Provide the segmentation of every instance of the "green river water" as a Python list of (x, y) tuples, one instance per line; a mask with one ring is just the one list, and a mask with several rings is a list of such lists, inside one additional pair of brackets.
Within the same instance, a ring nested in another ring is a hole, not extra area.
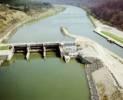
[(49, 57), (44, 60), (45, 59), (40, 58), (40, 55), (36, 54), (34, 55), (32, 55), (29, 61), (24, 60), (22, 55), (16, 55), (10, 65), (6, 64), (0, 69), (0, 100), (89, 100), (89, 96), (88, 87), (85, 74), (84, 71), (84, 67), (82, 64), (78, 63), (74, 60), (70, 61), (70, 63), (64, 63), (63, 60), (60, 59), (56, 57)]

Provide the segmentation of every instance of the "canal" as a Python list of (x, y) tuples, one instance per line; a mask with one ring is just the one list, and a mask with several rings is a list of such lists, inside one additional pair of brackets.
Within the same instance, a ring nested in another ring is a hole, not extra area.
[[(70, 63), (65, 64), (61, 59), (54, 56), (50, 57), (50, 56), (45, 59), (43, 59), (37, 54), (33, 55), (32, 55), (29, 61), (24, 60), (24, 56), (22, 55), (15, 55), (12, 61), (3, 65), (0, 70), (0, 98), (6, 100), (10, 99), (11, 100), (32, 99), (32, 100), (36, 99), (49, 100), (89, 100), (89, 90), (83, 65), (79, 63), (74, 60), (70, 61)], [(104, 39), (98, 35), (93, 32), (94, 27), (86, 15), (86, 12), (80, 8), (71, 6), (65, 6), (66, 10), (54, 16), (52, 16), (43, 20), (39, 20), (32, 23), (28, 23), (19, 28), (16, 33), (12, 36), (8, 42), (14, 43), (15, 42), (37, 42), (58, 41), (71, 41), (73, 40), (69, 38), (62, 35), (60, 31), (60, 27), (63, 26), (68, 27), (69, 30), (74, 34), (83, 36), (88, 37), (114, 52), (123, 57), (123, 49), (115, 45), (109, 43)]]

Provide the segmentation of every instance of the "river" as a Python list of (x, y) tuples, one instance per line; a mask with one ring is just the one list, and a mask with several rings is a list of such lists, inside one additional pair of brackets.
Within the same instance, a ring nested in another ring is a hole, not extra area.
[(13, 60), (16, 59), (15, 62), (10, 64), (9, 67), (6, 63), (0, 70), (0, 99), (3, 100), (80, 100), (84, 99), (85, 100), (89, 100), (89, 92), (87, 84), (86, 77), (84, 73), (84, 67), (83, 65), (78, 63), (74, 60), (69, 63), (65, 64), (62, 60), (56, 57), (50, 57), (46, 58), (46, 60), (40, 58), (40, 56), (35, 54), (34, 56), (32, 55), (29, 62), (23, 59), (23, 56), (19, 57), (15, 56)]
[[(89, 100), (89, 90), (83, 65), (73, 60), (66, 64), (61, 59), (54, 56), (50, 57), (45, 58), (47, 59), (42, 59), (39, 54), (32, 55), (29, 61), (27, 61), (23, 59), (23, 55), (15, 55), (13, 59), (9, 64), (5, 64), (1, 67), (0, 72), (0, 97), (4, 100), (15, 100), (30, 99), (35, 100), (33, 99), (39, 100), (37, 99), (48, 100)], [(83, 36), (88, 37), (114, 52), (123, 57), (123, 49), (115, 45), (111, 44), (101, 37), (95, 33), (93, 31), (94, 27), (86, 15), (86, 12), (80, 8), (71, 6), (65, 6), (66, 10), (58, 14), (45, 19), (36, 21), (32, 23), (28, 23), (19, 28), (15, 34), (11, 37), (9, 41), (10, 43), (19, 42), (30, 42), (63, 41), (71, 41), (73, 40), (69, 38), (62, 35), (60, 31), (60, 27), (63, 26), (68, 27), (69, 30), (74, 34)]]

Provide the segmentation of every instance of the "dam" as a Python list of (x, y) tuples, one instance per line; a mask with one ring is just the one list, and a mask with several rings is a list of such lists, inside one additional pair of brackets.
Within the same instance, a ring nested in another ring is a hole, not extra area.
[(47, 56), (47, 52), (55, 52), (58, 57), (65, 58), (65, 63), (66, 62), (69, 62), (66, 59), (66, 58), (70, 59), (68, 58), (76, 58), (77, 56), (77, 47), (75, 43), (74, 42), (70, 42), (71, 41), (67, 42), (50, 42), (34, 43), (15, 43), (7, 44), (3, 44), (3, 47), (5, 47), (8, 49), (4, 49), (0, 50), (0, 57), (3, 61), (4, 60), (10, 61), (15, 53), (23, 53), (25, 55), (25, 59), (27, 59), (27, 61), (30, 57), (30, 53), (36, 53), (36, 52), (40, 53), (43, 58), (45, 58)]

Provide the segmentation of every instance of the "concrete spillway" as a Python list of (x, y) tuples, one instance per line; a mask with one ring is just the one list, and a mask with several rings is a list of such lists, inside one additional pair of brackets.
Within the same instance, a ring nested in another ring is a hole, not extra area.
[[(70, 55), (71, 53), (72, 50), (71, 50), (73, 47), (74, 45), (76, 48), (76, 44), (73, 42), (46, 42), (44, 43), (18, 43), (8, 44), (4, 44), (4, 46), (6, 46), (10, 49), (5, 50), (1, 50), (0, 57), (1, 59), (6, 60), (11, 60), (14, 54), (17, 53), (23, 53), (25, 54), (25, 58), (28, 60), (30, 57), (30, 53), (36, 52), (40, 52), (42, 55), (44, 59), (47, 55), (47, 52), (54, 52), (58, 54), (60, 56), (58, 57), (64, 58), (66, 54), (67, 55), (69, 55), (65, 52), (66, 50), (65, 51), (66, 46), (68, 50), (66, 51), (69, 52)], [(75, 50), (74, 52), (76, 52)]]

